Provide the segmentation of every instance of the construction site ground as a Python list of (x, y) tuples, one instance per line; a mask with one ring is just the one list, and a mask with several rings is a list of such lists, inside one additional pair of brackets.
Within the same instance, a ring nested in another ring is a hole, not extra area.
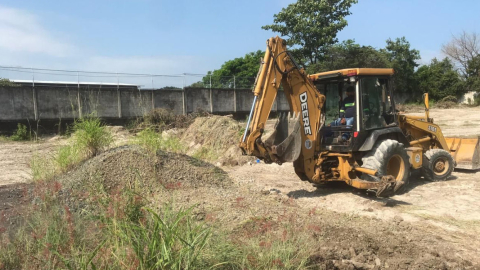
[[(455, 171), (448, 181), (440, 182), (427, 182), (420, 175), (412, 174), (407, 193), (389, 198), (377, 198), (366, 192), (357, 190), (342, 183), (336, 183), (318, 188), (298, 179), (289, 163), (281, 165), (251, 162), (240, 166), (226, 166), (222, 167), (234, 182), (231, 188), (220, 191), (211, 188), (200, 188), (193, 193), (192, 189), (176, 192), (189, 203), (199, 203), (204, 215), (212, 215), (233, 227), (257, 214), (274, 216), (286, 210), (303, 214), (306, 222), (316, 221), (330, 245), (324, 252), (347, 252), (349, 260), (355, 268), (411, 268), (422, 269), (467, 268), (480, 269), (480, 172), (462, 171)], [(0, 141), (0, 210), (4, 216), (26, 203), (23, 199), (22, 186), (31, 181), (30, 161), (33, 155), (51, 155), (56, 147), (62, 144), (64, 139), (57, 136), (43, 139), (39, 142), (22, 142)], [(471, 137), (480, 135), (480, 108), (470, 108), (462, 107), (450, 109), (432, 109), (430, 115), (441, 128), (445, 136)], [(117, 144), (122, 144), (128, 136), (128, 132), (119, 129), (115, 132)], [(358, 261), (358, 256), (368, 257), (373, 244), (377, 258)], [(408, 262), (408, 256), (415, 258), (415, 262)], [(439, 265), (438, 261), (446, 262)]]

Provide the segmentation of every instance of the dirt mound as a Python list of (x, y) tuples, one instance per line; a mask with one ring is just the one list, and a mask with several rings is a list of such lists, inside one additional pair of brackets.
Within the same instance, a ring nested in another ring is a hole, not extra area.
[(167, 109), (161, 108), (157, 108), (147, 113), (144, 117), (137, 119), (132, 130), (134, 132), (142, 130), (149, 128), (154, 130), (161, 131), (167, 130), (175, 128), (180, 129), (187, 128), (191, 124), (192, 124), (197, 117), (206, 117), (210, 115), (208, 112), (200, 111), (195, 112), (187, 115), (177, 115), (172, 111)]
[(222, 165), (233, 165), (244, 164), (253, 159), (252, 157), (247, 157), (243, 156), (238, 146), (239, 140), (243, 132), (242, 126), (236, 121), (230, 117), (226, 116), (217, 116), (213, 115), (208, 117), (202, 117), (196, 118), (194, 122), (186, 129), (181, 137), (181, 141), (188, 147), (187, 153), (190, 155), (214, 162), (218, 162)]
[(209, 186), (224, 187), (228, 186), (231, 182), (225, 172), (218, 168), (210, 164), (185, 155), (165, 152), (160, 151), (154, 156), (148, 154), (139, 147), (131, 146), (124, 146), (112, 149), (93, 158), (87, 161), (72, 171), (62, 176), (60, 181), (64, 186), (73, 190), (90, 190), (86, 192), (96, 192), (103, 191), (108, 192), (126, 187), (135, 188), (139, 188), (144, 192), (152, 192), (161, 188), (172, 188), (178, 186), (194, 188), (204, 186)]

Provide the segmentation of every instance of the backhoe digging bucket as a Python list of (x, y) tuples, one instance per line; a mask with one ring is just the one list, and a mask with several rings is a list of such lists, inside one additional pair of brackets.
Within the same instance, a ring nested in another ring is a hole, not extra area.
[(271, 148), (274, 154), (278, 157), (280, 162), (291, 162), (295, 161), (299, 157), (301, 150), (301, 143), (300, 124), (299, 120), (300, 114), (296, 115), (294, 114), (292, 118), (290, 114), (282, 113), (280, 116), (275, 125), (275, 128), (272, 134), (265, 141), (265, 145)]
[(480, 138), (445, 138), (451, 154), (457, 164), (456, 168), (471, 170), (475, 170), (480, 169), (480, 148), (479, 146)]

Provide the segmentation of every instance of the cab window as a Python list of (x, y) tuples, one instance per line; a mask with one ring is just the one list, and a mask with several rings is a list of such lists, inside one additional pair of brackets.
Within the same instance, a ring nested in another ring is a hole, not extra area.
[(393, 122), (393, 118), (391, 114), (391, 101), (389, 93), (388, 79), (386, 78), (371, 76), (373, 77), (365, 77), (360, 79), (360, 84), (362, 95), (362, 107), (361, 107), (363, 115), (362, 119), (363, 125), (365, 129), (375, 129), (384, 127)]
[(323, 94), (324, 94), (326, 99), (324, 104), (325, 116), (325, 123), (330, 123), (336, 120), (339, 116), (339, 84), (337, 83), (323, 83), (317, 85), (317, 89)]

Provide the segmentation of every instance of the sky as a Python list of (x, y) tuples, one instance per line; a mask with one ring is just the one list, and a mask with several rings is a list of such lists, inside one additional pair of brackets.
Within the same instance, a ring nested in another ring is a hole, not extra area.
[[(210, 70), (217, 69), (226, 61), (242, 56), (249, 52), (265, 49), (265, 41), (276, 33), (260, 29), (262, 25), (272, 24), (274, 14), (295, 0), (205, 0), (201, 1), (171, 0), (138, 0), (132, 1), (94, 0), (71, 1), (59, 0), (0, 0), (0, 66), (16, 66), (37, 68), (174, 75), (186, 73), (203, 74)], [(472, 0), (449, 1), (439, 0), (360, 0), (351, 9), (352, 14), (346, 18), (349, 25), (338, 34), (339, 40), (354, 39), (357, 43), (382, 48), (388, 38), (406, 37), (413, 47), (421, 52), (421, 64), (427, 63), (434, 57), (442, 57), (441, 46), (449, 41), (453, 35), (466, 31), (479, 31), (480, 17), (476, 14), (480, 8), (480, 1)], [(0, 70), (0, 77), (11, 77), (13, 73)]]

